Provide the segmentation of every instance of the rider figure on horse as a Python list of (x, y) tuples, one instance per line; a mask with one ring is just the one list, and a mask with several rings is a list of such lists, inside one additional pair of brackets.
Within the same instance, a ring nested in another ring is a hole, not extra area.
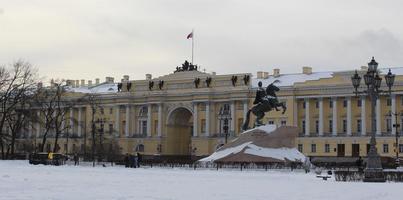
[(283, 102), (279, 102), (277, 98), (276, 91), (277, 93), (280, 89), (276, 86), (274, 84), (279, 82), (280, 81), (276, 80), (275, 81), (268, 85), (266, 89), (265, 90), (262, 86), (262, 82), (260, 80), (258, 83), (258, 87), (256, 93), (255, 99), (253, 103), (255, 105), (250, 109), (249, 109), (246, 115), (246, 119), (242, 127), (243, 130), (247, 130), (249, 127), (248, 127), (250, 115), (250, 113), (253, 113), (256, 117), (255, 121), (254, 126), (255, 127), (262, 125), (263, 125), (262, 119), (264, 118), (265, 114), (265, 112), (269, 112), (270, 111), (274, 108), (277, 112), (279, 110), (278, 107), (282, 107), (282, 114), (284, 114), (286, 110), (286, 106)]

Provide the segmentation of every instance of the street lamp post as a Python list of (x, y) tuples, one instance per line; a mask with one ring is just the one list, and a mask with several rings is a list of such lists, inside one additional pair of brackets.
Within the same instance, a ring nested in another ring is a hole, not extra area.
[[(375, 116), (376, 108), (376, 102), (379, 97), (384, 91), (380, 90), (382, 79), (379, 75), (377, 69), (378, 65), (373, 56), (370, 63), (368, 63), (368, 69), (365, 75), (363, 75), (364, 81), (368, 89), (361, 92), (357, 91), (360, 85), (361, 77), (357, 72), (351, 77), (352, 83), (355, 89), (354, 93), (357, 95), (360, 94), (365, 94), (369, 96), (371, 103), (371, 129), (370, 148), (367, 157), (367, 163), (366, 167), (364, 171), (364, 182), (385, 182), (385, 177), (383, 171), (381, 160), (376, 148), (376, 114)], [(395, 75), (390, 72), (385, 76), (385, 81), (389, 89), (389, 96), (391, 93), (391, 88), (393, 85)]]

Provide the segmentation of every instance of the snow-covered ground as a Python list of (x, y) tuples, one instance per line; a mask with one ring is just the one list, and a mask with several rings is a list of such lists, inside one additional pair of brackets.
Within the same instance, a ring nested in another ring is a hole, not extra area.
[(403, 199), (402, 183), (368, 183), (324, 181), (316, 178), (314, 174), (305, 174), (301, 172), (261, 171), (199, 170), (181, 169), (145, 168), (135, 169), (119, 167), (97, 167), (93, 168), (89, 166), (38, 166), (29, 165), (27, 161), (0, 161), (0, 199), (11, 199), (26, 200), (36, 199), (40, 200), (51, 199), (98, 199), (108, 200), (113, 199), (123, 200), (128, 199), (148, 199), (155, 200), (176, 199), (231, 200), (237, 199), (248, 200), (256, 199), (291, 200), (302, 199), (313, 200), (352, 199), (356, 200), (363, 199), (367, 200), (380, 199), (384, 200), (393, 199)]

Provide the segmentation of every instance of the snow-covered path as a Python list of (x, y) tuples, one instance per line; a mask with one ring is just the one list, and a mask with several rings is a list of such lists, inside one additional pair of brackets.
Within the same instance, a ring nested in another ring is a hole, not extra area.
[(36, 199), (40, 200), (51, 199), (83, 199), (87, 200), (98, 199), (108, 200), (113, 199), (123, 200), (128, 199), (155, 200), (176, 199), (231, 200), (238, 199), (247, 200), (256, 199), (289, 200), (306, 199), (311, 200), (352, 199), (356, 200), (363, 199), (368, 200), (379, 199), (386, 200), (403, 198), (403, 183), (363, 183), (326, 181), (316, 178), (314, 174), (306, 174), (297, 172), (257, 171), (230, 171), (171, 169), (152, 168), (128, 169), (120, 167), (86, 167), (29, 165), (27, 161), (0, 161), (0, 199)]

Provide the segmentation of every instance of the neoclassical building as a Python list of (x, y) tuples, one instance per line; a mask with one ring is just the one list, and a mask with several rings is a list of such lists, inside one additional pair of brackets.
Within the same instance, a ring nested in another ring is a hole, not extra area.
[[(191, 155), (204, 156), (212, 153), (225, 142), (227, 136), (229, 140), (236, 138), (240, 133), (246, 112), (253, 104), (257, 83), (262, 80), (264, 87), (278, 79), (281, 90), (278, 94), (279, 100), (287, 104), (287, 110), (283, 115), (279, 110), (267, 113), (264, 122), (278, 126), (289, 125), (299, 127), (300, 134), (295, 143), (297, 148), (307, 156), (367, 156), (371, 123), (370, 116), (371, 112), (369, 99), (364, 96), (356, 96), (353, 92), (351, 77), (354, 71), (313, 72), (311, 67), (303, 67), (301, 71), (294, 74), (281, 74), (279, 69), (275, 69), (271, 72), (258, 72), (255, 76), (249, 73), (231, 74), (220, 75), (198, 71), (197, 68), (178, 68), (174, 73), (154, 78), (149, 73), (144, 80), (131, 80), (126, 76), (118, 83), (108, 76), (102, 84), (97, 78), (94, 84), (90, 81), (68, 81), (70, 97), (73, 100), (89, 93), (98, 94), (100, 109), (97, 115), (103, 136), (117, 142), (122, 153), (142, 152), (151, 155)], [(377, 102), (376, 113), (377, 142), (378, 152), (383, 156), (394, 157), (396, 149), (403, 153), (403, 139), (399, 141), (400, 145), (396, 146), (395, 142), (396, 130), (392, 124), (403, 124), (403, 73), (403, 68), (396, 68), (391, 71), (397, 75), (392, 96), (381, 96)], [(67, 136), (60, 139), (60, 151), (64, 153), (81, 152), (89, 142), (91, 127), (91, 113), (90, 104), (78, 103), (69, 112), (70, 121), (65, 124), (69, 127)], [(20, 140), (29, 140), (39, 144), (42, 128), (40, 124), (32, 123)], [(360, 67), (358, 73), (364, 73), (366, 67)], [(50, 150), (53, 141), (50, 137), (48, 146)], [(391, 113), (398, 113), (397, 119)], [(387, 69), (381, 69), (384, 75)]]

